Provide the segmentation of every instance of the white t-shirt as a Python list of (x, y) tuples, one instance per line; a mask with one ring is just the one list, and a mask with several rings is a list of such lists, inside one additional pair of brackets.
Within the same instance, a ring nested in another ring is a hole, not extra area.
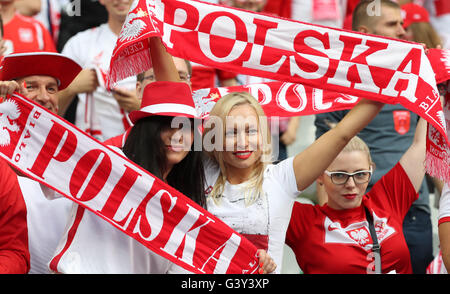
[[(102, 141), (121, 134), (125, 131), (124, 119), (127, 120), (128, 115), (121, 110), (117, 102), (111, 93), (104, 87), (111, 60), (113, 50), (116, 44), (117, 36), (111, 30), (108, 24), (103, 24), (98, 27), (86, 30), (75, 35), (65, 44), (62, 54), (67, 55), (80, 64), (82, 68), (92, 68), (97, 70), (97, 75), (100, 85), (93, 93), (93, 103), (88, 103), (89, 99), (87, 94), (82, 94), (78, 95), (79, 101), (77, 106), (75, 124), (84, 131), (87, 129), (101, 130), (102, 134), (95, 136)], [(135, 76), (119, 81), (115, 87), (134, 90), (136, 86), (136, 78)], [(94, 117), (89, 115), (90, 111), (94, 111)], [(86, 105), (90, 110), (86, 111)]]
[[(50, 265), (50, 269), (55, 272), (70, 274), (165, 274), (173, 263), (168, 260), (154, 253), (143, 245), (90, 211), (74, 203), (72, 209), (68, 224)], [(121, 150), (111, 146), (116, 151), (123, 154)]]
[[(263, 193), (256, 202), (249, 206), (245, 204), (243, 191), (245, 187), (246, 183), (234, 185), (226, 182), (221, 200), (218, 206), (211, 197), (207, 198), (207, 210), (223, 221), (237, 232), (246, 235), (251, 235), (246, 237), (259, 248), (266, 249), (269, 254), (278, 266), (274, 273), (280, 273), (282, 266), (283, 249), (285, 241), (285, 235), (290, 219), (293, 204), (295, 200), (300, 193), (297, 189), (296, 180), (293, 167), (293, 156), (275, 165), (271, 164), (264, 171)], [(209, 192), (215, 183), (219, 175), (220, 171), (219, 167), (215, 162), (208, 160), (205, 164), (205, 172), (207, 184), (210, 188), (206, 191)]]
[(27, 210), (28, 241), (30, 254), (30, 274), (42, 274), (49, 273), (48, 263), (51, 259), (58, 244), (63, 234), (73, 201), (63, 197), (52, 200), (47, 199), (42, 190), (40, 183), (28, 178), (19, 176), (18, 180), (26, 204)]
[(334, 18), (318, 19), (314, 19), (313, 6), (314, 0), (292, 0), (291, 15), (292, 19), (308, 23), (318, 24), (331, 27), (342, 28), (345, 13), (345, 9), (347, 4), (347, 0), (336, 0), (335, 3), (337, 7), (337, 12)]
[(443, 49), (450, 49), (450, 32), (449, 28), (450, 24), (450, 2), (447, 0), (425, 0), (424, 6), (428, 11), (430, 15), (430, 22), (433, 27), (440, 36), (442, 40), (443, 44)]

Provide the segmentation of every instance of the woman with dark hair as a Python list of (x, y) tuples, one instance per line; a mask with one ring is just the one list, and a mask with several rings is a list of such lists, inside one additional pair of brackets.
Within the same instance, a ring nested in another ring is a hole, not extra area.
[[(204, 177), (203, 166), (201, 158), (201, 152), (189, 151), (180, 162), (171, 165), (171, 153), (172, 145), (169, 150), (163, 139), (165, 133), (175, 130), (171, 128), (171, 124), (173, 117), (165, 116), (151, 116), (139, 120), (132, 128), (122, 149), (124, 153), (128, 158), (181, 192), (206, 209), (203, 185), (204, 185)], [(187, 123), (191, 126), (190, 130), (193, 132), (194, 121), (191, 117)]]
[[(155, 75), (158, 81), (148, 84), (144, 89), (140, 110), (131, 112), (128, 116), (134, 125), (128, 133), (123, 147), (109, 146), (190, 198), (205, 209), (204, 174), (201, 151), (192, 151), (194, 137), (202, 138), (196, 128), (195, 121), (197, 114), (189, 85), (180, 81), (172, 58), (157, 39), (150, 39), (150, 48)], [(169, 273), (169, 269), (179, 267), (168, 260), (154, 253), (137, 241), (121, 232), (94, 214), (75, 204), (75, 210), (57, 251), (50, 264), (50, 269), (55, 272), (70, 273)], [(271, 265), (271, 258), (264, 252), (259, 251), (259, 261), (262, 266), (260, 272), (265, 273)]]
[[(196, 112), (190, 88), (186, 83), (162, 81), (157, 81), (146, 86), (143, 95), (141, 109), (130, 113), (130, 119), (134, 125), (130, 131), (122, 149), (112, 146), (111, 147), (162, 180), (192, 199), (200, 205), (205, 207), (204, 184), (204, 174), (200, 151), (192, 151), (194, 136), (194, 120)], [(166, 273), (173, 264), (168, 260), (154, 253), (137, 241), (118, 230), (94, 214), (77, 205), (73, 205), (76, 210), (72, 215), (71, 221), (64, 234), (56, 254), (50, 263), (50, 269), (55, 272), (64, 273)], [(175, 119), (179, 120), (180, 124), (176, 125)]]

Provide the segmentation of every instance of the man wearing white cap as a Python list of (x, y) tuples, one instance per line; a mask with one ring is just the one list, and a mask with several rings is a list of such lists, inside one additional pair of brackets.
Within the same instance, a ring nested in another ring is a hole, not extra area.
[[(67, 87), (81, 70), (80, 66), (68, 57), (55, 53), (25, 53), (7, 55), (3, 60), (0, 66), (0, 95), (12, 94), (15, 90), (56, 114), (58, 110), (58, 91)], [(72, 204), (70, 200), (63, 198), (48, 200), (45, 195), (52, 195), (53, 191), (37, 182), (26, 177), (19, 176), (18, 179), (26, 205), (27, 211), (28, 241), (30, 256), (30, 273), (48, 273), (48, 263), (55, 249), (64, 229)]]

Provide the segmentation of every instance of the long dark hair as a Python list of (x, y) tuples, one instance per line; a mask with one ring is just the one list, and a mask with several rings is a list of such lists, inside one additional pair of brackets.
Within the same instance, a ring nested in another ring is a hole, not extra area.
[[(171, 122), (173, 117), (156, 115), (140, 119), (132, 128), (123, 147), (124, 154), (131, 160), (157, 177), (161, 179), (163, 174), (167, 167), (166, 165), (167, 161), (166, 156), (165, 146), (161, 139), (161, 132), (165, 129), (171, 128)], [(173, 166), (167, 177), (167, 183), (190, 198), (202, 207), (206, 208), (206, 203), (204, 189), (205, 179), (201, 151), (193, 151), (192, 147), (187, 156), (180, 162)], [(194, 127), (194, 122), (192, 118), (190, 126)]]

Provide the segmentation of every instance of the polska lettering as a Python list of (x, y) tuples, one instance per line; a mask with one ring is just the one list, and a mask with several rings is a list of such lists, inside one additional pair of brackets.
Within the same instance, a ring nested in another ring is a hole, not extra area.
[[(16, 120), (20, 127), (20, 131), (8, 146), (0, 146), (0, 155), (26, 174), (39, 181), (93, 212), (155, 252), (189, 270), (199, 273), (253, 273), (257, 268), (256, 248), (248, 241), (211, 214), (182, 194), (141, 168), (48, 111), (16, 95), (7, 100), (17, 104), (21, 114)], [(3, 150), (15, 150), (12, 154)]]
[[(160, 37), (169, 53), (175, 56), (216, 68), (298, 84), (292, 92), (281, 86), (275, 97), (281, 98), (277, 102), (272, 115), (285, 116), (297, 115), (305, 107), (316, 104), (320, 110), (332, 105), (320, 102), (319, 90), (315, 92), (316, 96), (307, 94), (303, 86), (339, 93), (345, 97), (362, 97), (389, 104), (399, 104), (423, 117), (436, 128), (449, 146), (445, 125), (440, 117), (444, 115), (442, 110), (434, 72), (421, 45), (408, 42), (298, 22), (237, 9), (203, 2), (180, 0), (135, 0), (129, 12), (143, 23), (138, 34), (129, 34), (126, 30), (122, 30), (112, 56), (110, 67), (109, 83), (149, 69), (150, 55), (147, 50), (136, 53), (123, 54), (126, 48), (140, 42), (147, 42), (147, 38), (153, 36)], [(447, 154), (443, 164), (437, 159), (433, 161), (434, 168), (433, 175), (444, 180), (449, 180)], [(427, 171), (431, 162), (427, 153)], [(268, 95), (258, 101), (263, 105)], [(263, 91), (257, 90), (258, 94), (266, 95)], [(209, 105), (212, 100), (205, 100)]]

